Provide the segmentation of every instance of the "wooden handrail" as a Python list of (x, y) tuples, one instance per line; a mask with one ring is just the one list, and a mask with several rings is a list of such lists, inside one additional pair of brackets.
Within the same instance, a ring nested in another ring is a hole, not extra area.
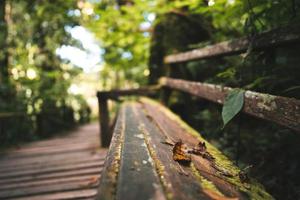
[(155, 94), (155, 92), (161, 87), (158, 85), (154, 86), (143, 87), (134, 89), (119, 89), (107, 91), (101, 91), (97, 92), (97, 97), (99, 98), (116, 99), (119, 97), (123, 96), (140, 95), (148, 95)]
[(160, 89), (161, 85), (157, 85), (153, 86), (150, 86), (142, 88), (132, 89), (117, 90), (105, 91), (101, 91), (97, 92), (99, 112), (100, 126), (100, 133), (101, 143), (102, 147), (107, 147), (111, 144), (110, 143), (112, 137), (112, 134), (110, 130), (109, 123), (108, 101), (110, 99), (114, 100), (118, 100), (118, 98), (122, 96), (141, 95), (148, 96), (146, 95), (151, 95), (155, 94), (156, 91)]
[[(290, 98), (261, 93), (250, 91), (245, 91), (245, 99), (244, 103), (243, 112), (259, 118), (274, 122), (276, 123), (294, 130), (300, 133), (300, 101), (294, 98)], [(224, 104), (225, 98), (229, 91), (233, 89), (233, 88), (217, 85), (205, 83), (188, 81), (179, 79), (165, 78), (161, 78), (160, 83), (162, 86), (174, 89), (188, 93), (214, 102), (220, 104)]]
[(250, 44), (252, 49), (262, 49), (270, 47), (274, 47), (288, 44), (292, 43), (296, 41), (299, 42), (300, 40), (300, 24), (293, 25), (281, 28), (274, 29), (270, 31), (264, 32), (256, 36), (251, 38), (247, 37), (236, 39), (230, 41), (226, 41), (212, 45), (202, 48), (176, 54), (169, 55), (164, 58), (164, 63), (167, 64), (177, 63), (190, 61), (200, 59), (212, 57), (221, 56), (232, 55), (241, 53), (246, 52)]

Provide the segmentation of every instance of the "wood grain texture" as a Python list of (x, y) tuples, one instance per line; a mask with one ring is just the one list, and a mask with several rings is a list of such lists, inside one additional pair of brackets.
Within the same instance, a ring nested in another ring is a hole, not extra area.
[[(265, 199), (273, 199), (261, 186), (257, 185), (255, 181), (249, 183), (251, 187), (247, 188), (241, 183), (237, 175), (239, 171), (224, 155), (213, 147), (203, 139), (192, 134), (190, 129), (183, 127), (182, 122), (174, 120), (176, 117), (169, 110), (157, 103), (151, 103), (152, 101), (142, 98), (139, 102), (125, 103), (122, 107), (117, 120), (110, 149), (104, 167), (99, 188), (97, 199), (116, 199), (120, 200), (127, 199), (155, 199), (159, 200), (170, 199), (183, 199), (187, 200), (202, 199), (222, 199), (226, 200), (241, 199), (254, 199), (257, 197)], [(174, 142), (181, 140), (190, 148), (194, 147), (201, 141), (205, 141), (208, 146), (209, 152), (216, 158), (216, 162), (210, 161), (200, 156), (192, 155), (192, 163), (189, 165), (182, 165), (173, 160), (173, 155), (172, 151), (173, 147), (164, 143), (168, 139)], [(231, 178), (222, 175), (218, 167), (232, 174)]]
[[(300, 133), (300, 101), (294, 98), (290, 98), (261, 93), (250, 91), (245, 91), (245, 96), (244, 105), (242, 111), (255, 117), (271, 121), (294, 130)], [(179, 79), (166, 78), (162, 78), (160, 82), (163, 86), (181, 91), (220, 104), (224, 104), (225, 96), (234, 88), (220, 86), (220, 85), (209, 84), (205, 83), (188, 81)]]
[(134, 104), (130, 104), (125, 107), (125, 121), (124, 138), (122, 144), (122, 150), (120, 163), (121, 163), (119, 171), (117, 187), (117, 191), (116, 199), (120, 200), (125, 199), (156, 199), (160, 196), (160, 199), (164, 199), (164, 197), (158, 176), (151, 160), (150, 153), (145, 142), (144, 135), (140, 128), (140, 123), (136, 114)]
[(14, 149), (9, 149), (0, 154), (0, 199), (28, 199), (32, 200), (37, 199), (41, 200), (56, 199), (76, 199), (95, 198), (97, 191), (97, 185), (99, 184), (100, 174), (102, 170), (106, 153), (106, 149), (100, 149), (98, 129), (98, 124), (91, 124), (80, 127), (72, 132), (58, 137), (46, 140), (29, 143)]
[[(191, 148), (195, 147), (200, 142), (197, 138), (189, 134), (175, 121), (171, 119), (157, 107), (147, 103), (144, 103), (143, 106), (148, 114), (148, 118), (152, 119), (152, 124), (156, 124), (156, 125), (161, 131), (161, 133), (165, 136), (160, 138), (160, 140), (156, 141), (156, 146), (160, 146), (163, 148), (169, 148), (169, 152), (165, 150), (166, 154), (161, 158), (169, 157), (169, 163), (174, 163), (178, 165), (172, 158), (172, 154), (168, 153), (173, 149), (167, 145), (161, 143), (167, 138), (170, 140), (175, 142), (180, 140)], [(201, 175), (205, 178), (212, 182), (222, 194), (228, 198), (234, 198), (245, 199), (243, 194), (237, 190), (235, 186), (224, 180), (223, 177), (219, 177), (215, 169), (211, 167), (211, 162), (205, 159), (200, 156), (194, 156), (193, 154), (192, 159), (198, 169), (201, 169)], [(176, 194), (176, 196), (187, 195), (182, 192), (186, 185), (192, 185), (192, 180), (197, 181), (199, 186), (197, 187), (201, 188), (201, 185), (199, 185), (200, 180), (196, 178), (192, 169), (186, 168), (185, 170), (189, 175), (185, 181), (180, 180), (181, 188), (181, 194)], [(191, 191), (187, 190), (188, 195), (195, 193), (195, 191)], [(149, 131), (150, 135), (154, 133), (153, 129)], [(152, 136), (154, 142), (158, 136)], [(203, 190), (207, 188), (202, 188), (202, 196), (205, 195)], [(185, 199), (188, 197), (183, 197), (179, 199)], [(161, 150), (159, 150), (158, 154), (161, 154)], [(178, 170), (174, 173), (178, 174)], [(174, 178), (175, 175), (171, 176)], [(190, 198), (195, 199), (196, 197)]]
[(230, 55), (242, 53), (247, 51), (250, 45), (252, 49), (256, 50), (271, 47), (275, 47), (293, 43), (300, 41), (300, 24), (293, 25), (286, 27), (274, 29), (268, 32), (264, 32), (256, 36), (251, 38), (249, 37), (245, 37), (228, 41), (222, 42), (202, 48), (176, 54), (166, 56), (164, 59), (165, 64), (168, 64), (184, 62), (200, 59), (213, 57)]
[[(248, 183), (248, 188), (243, 184), (238, 177), (239, 169), (217, 149), (203, 138), (200, 133), (197, 132), (185, 123), (177, 116), (169, 110), (160, 104), (151, 100), (144, 98), (141, 102), (147, 116), (151, 123), (156, 125), (161, 132), (169, 141), (176, 142), (180, 140), (185, 144), (186, 144), (189, 149), (195, 147), (200, 142), (206, 142), (207, 150), (215, 159), (212, 161), (201, 156), (192, 154), (192, 163), (190, 167), (194, 170), (191, 171), (198, 176), (198, 180), (201, 184), (204, 194), (210, 198), (215, 199), (215, 193), (220, 197), (217, 199), (273, 199), (264, 189), (263, 187), (254, 180), (251, 179)], [(157, 147), (162, 144), (155, 144), (157, 152), (162, 152)], [(153, 134), (154, 130), (149, 130), (149, 135)], [(189, 174), (189, 169), (182, 168)], [(157, 136), (152, 138), (153, 142), (157, 137)], [(190, 176), (191, 179), (194, 176)]]
[(63, 200), (78, 199), (76, 200), (83, 199), (94, 199), (94, 198), (96, 195), (97, 191), (94, 189), (80, 189), (82, 190), (67, 191), (63, 192), (59, 192), (47, 194), (43, 194), (26, 197), (24, 197), (12, 198), (15, 200), (59, 200)]
[(211, 199), (204, 193), (200, 183), (198, 179), (190, 167), (185, 166), (181, 166), (180, 164), (173, 160), (172, 147), (162, 143), (166, 138), (162, 130), (158, 128), (152, 119), (143, 111), (143, 107), (140, 105), (136, 105), (136, 111), (138, 114), (137, 118), (141, 127), (142, 131), (145, 136), (146, 142), (152, 154), (152, 159), (157, 171), (160, 176), (161, 182), (164, 189), (166, 195), (169, 199), (173, 199), (177, 200), (182, 199), (188, 200), (199, 199)]
[(150, 86), (142, 88), (133, 89), (129, 89), (115, 90), (105, 91), (97, 92), (97, 95), (98, 99), (104, 98), (109, 99), (117, 99), (122, 96), (140, 95), (146, 96), (149, 95), (155, 94), (160, 87), (158, 84), (157, 86), (153, 85), (155, 86)]
[(100, 184), (98, 188), (98, 194), (96, 199), (99, 200), (106, 200), (115, 199), (116, 197), (116, 192), (117, 178), (119, 171), (121, 155), (121, 146), (122, 144), (125, 125), (125, 118), (124, 109), (122, 108), (119, 112), (118, 118), (113, 133), (111, 142), (104, 165), (103, 172), (101, 173), (101, 177)]
[(115, 90), (105, 91), (101, 91), (97, 92), (98, 103), (99, 113), (99, 121), (101, 132), (100, 131), (101, 142), (101, 146), (104, 147), (108, 147), (111, 141), (112, 135), (110, 128), (110, 119), (108, 109), (108, 100), (119, 100), (119, 97), (126, 96), (133, 96), (142, 95), (146, 96), (155, 94), (160, 87), (159, 85), (153, 85), (155, 86), (150, 86), (142, 88), (132, 89)]

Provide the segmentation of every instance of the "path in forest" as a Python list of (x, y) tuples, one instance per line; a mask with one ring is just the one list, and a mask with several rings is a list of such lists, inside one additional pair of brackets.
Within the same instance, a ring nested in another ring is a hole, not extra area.
[(102, 169), (107, 150), (100, 147), (99, 140), (99, 124), (93, 123), (80, 127), (68, 134), (50, 139), (29, 143), (0, 154), (0, 199), (36, 200), (61, 199), (93, 199), (97, 192), (97, 187)]

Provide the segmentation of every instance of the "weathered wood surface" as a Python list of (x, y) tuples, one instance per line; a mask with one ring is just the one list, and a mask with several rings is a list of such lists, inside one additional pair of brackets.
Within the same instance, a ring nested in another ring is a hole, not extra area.
[(300, 41), (300, 25), (294, 24), (292, 26), (274, 29), (270, 31), (261, 33), (255, 37), (251, 38), (247, 37), (219, 43), (202, 48), (176, 54), (166, 56), (164, 60), (165, 64), (177, 63), (206, 58), (220, 56), (231, 55), (246, 52), (250, 45), (252, 49), (261, 49), (265, 48), (272, 47), (294, 43)]
[[(99, 188), (98, 199), (104, 200), (109, 199), (184, 199), (189, 200), (200, 199), (273, 199), (264, 189), (251, 179), (246, 186), (240, 181), (237, 175), (239, 171), (230, 161), (211, 145), (207, 142), (208, 150), (215, 158), (214, 165), (209, 161), (199, 156), (193, 155), (191, 165), (182, 165), (173, 160), (172, 146), (164, 143), (167, 139), (174, 142), (181, 140), (191, 148), (198, 144), (199, 141), (206, 141), (197, 133), (164, 107), (161, 105), (148, 99), (143, 98), (137, 103), (127, 103), (123, 105), (119, 114), (108, 155), (106, 159)], [(216, 170), (216, 165), (228, 173), (232, 174), (232, 177), (223, 176), (220, 172)]]
[(126, 106), (124, 111), (125, 119), (124, 136), (122, 144), (121, 160), (120, 161), (121, 164), (119, 169), (120, 169), (118, 176), (117, 189), (117, 194), (116, 199), (152, 199), (163, 196), (162, 189), (158, 176), (153, 167), (149, 151), (146, 144), (143, 133), (141, 132), (139, 120), (132, 120), (134, 119), (138, 119), (134, 110), (133, 106)]
[(50, 200), (56, 200), (77, 199), (83, 200), (94, 199), (90, 197), (94, 197), (97, 193), (98, 192), (94, 190), (96, 189), (81, 189), (83, 190), (68, 191), (56, 193), (44, 194), (36, 195), (29, 198), (27, 197), (14, 198), (12, 199), (19, 200), (41, 200), (45, 199)]
[(138, 95), (142, 95), (145, 96), (155, 94), (160, 87), (158, 86), (148, 86), (148, 87), (133, 89), (125, 89), (105, 91), (97, 92), (97, 97), (100, 98), (113, 99), (117, 99), (122, 96)]
[(119, 113), (118, 117), (117, 122), (114, 129), (113, 135), (107, 156), (105, 162), (102, 174), (101, 175), (100, 186), (98, 190), (98, 193), (97, 200), (104, 200), (115, 199), (115, 192), (117, 180), (118, 173), (120, 165), (121, 151), (121, 147), (123, 138), (125, 122), (124, 121), (124, 112), (122, 109)]
[(110, 143), (112, 135), (109, 125), (110, 118), (109, 117), (108, 104), (108, 100), (105, 96), (101, 95), (98, 95), (98, 102), (100, 125), (100, 129), (101, 146), (104, 147), (108, 147)]
[[(242, 111), (255, 117), (271, 121), (294, 130), (300, 133), (300, 100), (285, 97), (277, 96), (266, 94), (250, 91), (246, 91), (245, 94), (244, 106)], [(167, 87), (181, 91), (212, 101), (216, 103), (223, 104), (226, 96), (233, 88), (217, 85), (198, 82), (187, 81), (179, 79), (166, 78), (162, 78), (160, 81), (163, 86)]]
[(17, 148), (10, 149), (0, 153), (0, 199), (25, 199), (29, 200), (62, 199), (82, 199), (95, 198), (97, 191), (97, 185), (99, 184), (100, 174), (103, 168), (104, 161), (106, 154), (106, 149), (99, 148), (99, 143), (98, 124), (91, 124), (79, 128), (72, 133), (51, 139), (23, 145)]
[(142, 88), (132, 89), (114, 90), (97, 92), (98, 101), (99, 113), (99, 120), (101, 131), (100, 130), (101, 136), (101, 146), (104, 147), (108, 147), (110, 143), (112, 137), (112, 133), (110, 129), (110, 119), (108, 109), (108, 100), (110, 99), (115, 100), (119, 100), (119, 97), (128, 96), (134, 96), (141, 95), (146, 96), (155, 94), (160, 87), (159, 85), (155, 86), (150, 86)]

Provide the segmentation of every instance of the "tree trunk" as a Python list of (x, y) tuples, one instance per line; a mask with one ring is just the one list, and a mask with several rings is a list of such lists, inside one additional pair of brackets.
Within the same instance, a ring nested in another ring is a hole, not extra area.
[(0, 84), (3, 84), (8, 83), (8, 58), (7, 43), (8, 29), (6, 19), (6, 0), (2, 0), (1, 2), (0, 0)]

